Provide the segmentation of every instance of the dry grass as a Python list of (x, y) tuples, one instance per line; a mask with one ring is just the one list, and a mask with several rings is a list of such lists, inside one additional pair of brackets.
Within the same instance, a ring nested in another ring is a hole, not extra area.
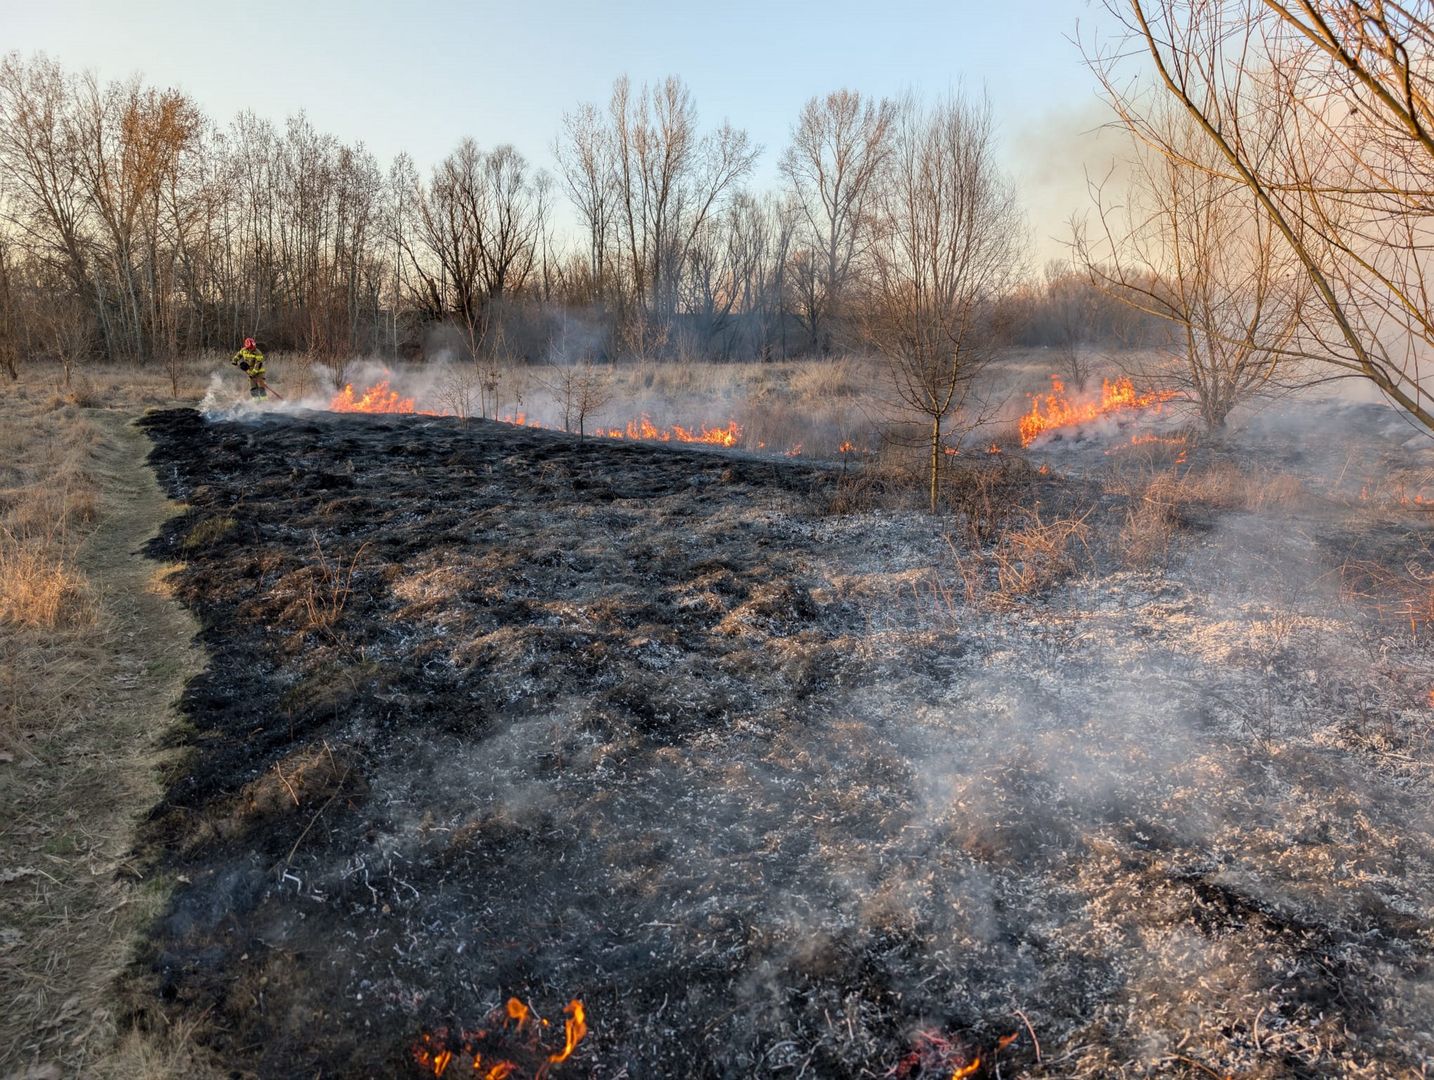
[(1005, 602), (1045, 590), (1075, 573), (1082, 553), (1089, 557), (1090, 528), (1084, 516), (1043, 521), (1038, 511), (1032, 510), (1027, 524), (1007, 532), (993, 550), (999, 597)]
[[(22, 874), (0, 889), (0, 1076), (180, 1076), (154, 1057), (154, 1040), (124, 1059), (111, 1056), (122, 1007), (115, 999), (115, 977), (127, 960), (133, 936), (162, 899), (161, 890), (139, 886), (125, 870), (133, 847), (133, 821), (156, 796), (149, 742), (180, 672), (183, 638), (161, 673), (142, 657), (171, 648), (147, 619), (140, 632), (124, 614), (143, 590), (108, 577), (108, 567), (137, 571), (130, 554), (140, 539), (112, 528), (115, 514), (141, 514), (138, 506), (108, 490), (117, 459), (140, 470), (138, 435), (131, 449), (119, 451), (111, 433), (118, 425), (99, 410), (171, 400), (167, 373), (90, 368), (64, 388), (58, 370), (31, 366), (4, 389), (8, 403), (0, 420), (0, 803), (10, 808), (0, 826), (0, 870)], [(175, 1062), (187, 1056), (177, 1045), (169, 1051)]]
[(1114, 468), (1108, 482), (1109, 490), (1126, 497), (1130, 504), (1116, 543), (1121, 563), (1133, 569), (1148, 569), (1166, 566), (1180, 532), (1194, 518), (1215, 511), (1257, 512), (1293, 506), (1309, 496), (1298, 477), (1261, 467), (1241, 468), (1228, 461), (1189, 467), (1180, 460), (1160, 461), (1157, 457), (1137, 460), (1125, 460)]
[(1143, 497), (1133, 504), (1120, 531), (1118, 543), (1123, 563), (1132, 569), (1147, 569), (1164, 566), (1168, 560), (1178, 528), (1178, 523), (1170, 503), (1158, 497)]
[(944, 470), (944, 503), (957, 515), (971, 544), (978, 545), (989, 543), (1009, 533), (1013, 522), (1032, 501), (1034, 484), (1038, 475), (1035, 469), (1023, 459), (1000, 455), (975, 459)]
[[(1091, 563), (1092, 528), (1087, 519), (1090, 514), (1044, 519), (1037, 508), (1027, 508), (1006, 518), (1007, 525), (989, 545), (964, 544), (948, 534), (947, 543), (953, 557), (953, 565), (967, 604), (1000, 610), (1009, 609), (1023, 600), (1043, 594)], [(959, 607), (949, 585), (938, 579), (933, 587), (948, 615), (957, 616)]]
[[(34, 402), (14, 408), (0, 424), (0, 453), (6, 463), (0, 471), (0, 617), (0, 627), (50, 631), (63, 628), (77, 631), (95, 626), (97, 615), (88, 585), (75, 566), (75, 554), (96, 521), (98, 490), (89, 462), (98, 434), (78, 407), (67, 405), (53, 411), (38, 411)], [(0, 740), (11, 740), (15, 736), (8, 723), (0, 727)]]
[(63, 556), (53, 554), (36, 545), (20, 543), (8, 531), (0, 530), (0, 621), (28, 629), (74, 629), (93, 626), (97, 622), (98, 614), (86, 580)]

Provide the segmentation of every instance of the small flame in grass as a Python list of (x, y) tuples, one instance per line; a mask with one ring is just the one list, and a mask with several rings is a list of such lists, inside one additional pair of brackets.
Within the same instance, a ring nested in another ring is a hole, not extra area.
[[(527, 1062), (534, 1080), (542, 1080), (553, 1066), (569, 1059), (588, 1031), (583, 1003), (575, 998), (564, 1009), (564, 1046), (550, 1053), (541, 1045), (543, 1035), (550, 1026), (549, 1020), (538, 1018), (527, 1004), (515, 997), (509, 999), (502, 1010), (489, 1018), (494, 1027), (453, 1033), (447, 1027), (423, 1033), (412, 1047), (414, 1061), (425, 1074), (440, 1078), (447, 1074), (472, 1076), (487, 1080), (507, 1080), (517, 1074), (520, 1066), (515, 1058)], [(491, 1049), (496, 1045), (501, 1053)]]
[(499, 422), (520, 427), (527, 427), (533, 429), (542, 429), (543, 425), (539, 421), (529, 419), (525, 412), (521, 412), (507, 414), (496, 418)]
[(1002, 447), (993, 442), (986, 448), (986, 453), (989, 455), (999, 455), (1003, 453)]
[(741, 427), (734, 421), (729, 421), (725, 427), (689, 429), (678, 425), (662, 428), (652, 423), (648, 415), (644, 414), (638, 419), (627, 423), (624, 427), (598, 428), (594, 433), (599, 437), (637, 441), (651, 441), (693, 443), (731, 447), (737, 445), (741, 438)]
[(1130, 447), (1152, 445), (1158, 445), (1176, 447), (1185, 447), (1187, 443), (1186, 437), (1182, 435), (1170, 436), (1163, 436), (1153, 433), (1133, 435), (1129, 441), (1111, 447), (1104, 452), (1107, 456), (1118, 453)]
[[(958, 1038), (946, 1036), (938, 1030), (928, 1029), (916, 1032), (912, 1047), (885, 1076), (900, 1078), (934, 1076), (949, 1076), (949, 1080), (967, 1080), (981, 1072), (986, 1055), (975, 1052), (975, 1048)], [(996, 1058), (1019, 1038), (1019, 1032), (1000, 1037), (990, 1057)]]
[(384, 413), (415, 414), (415, 398), (405, 397), (392, 390), (386, 378), (365, 389), (361, 394), (356, 394), (352, 384), (348, 384), (330, 401), (329, 411), (345, 413)]
[(1027, 446), (1039, 436), (1052, 429), (1075, 425), (1125, 410), (1160, 409), (1164, 403), (1177, 396), (1176, 391), (1153, 391), (1139, 395), (1128, 377), (1122, 377), (1114, 381), (1103, 380), (1100, 400), (1079, 403), (1071, 400), (1061, 379), (1053, 374), (1051, 392), (1043, 395), (1032, 395), (1031, 411), (1019, 419), (1019, 433), (1022, 446)]
[(510, 998), (506, 1004), (506, 1012), (508, 1017), (516, 1023), (517, 1030), (521, 1032), (531, 1017), (531, 1011), (528, 1006), (517, 998)]
[(852, 453), (855, 449), (854, 445), (849, 441), (843, 441), (839, 448), (839, 454), (846, 455)]
[(548, 1062), (554, 1064), (567, 1060), (587, 1033), (584, 1007), (580, 1000), (573, 999), (565, 1009), (565, 1045), (563, 1050), (549, 1056)]
[[(702, 444), (731, 448), (738, 445), (742, 438), (742, 429), (734, 419), (722, 426), (689, 428), (676, 424), (662, 428), (645, 415), (620, 427), (594, 429), (594, 436), (619, 440), (672, 442)], [(388, 378), (384, 378), (359, 392), (350, 384), (332, 398), (328, 407), (330, 411), (345, 413), (368, 413), (442, 415), (451, 414), (418, 409), (415, 397), (407, 397), (392, 389)], [(545, 425), (520, 411), (495, 417), (500, 423), (540, 430)], [(802, 449), (798, 445), (787, 456), (798, 455)], [(845, 444), (844, 453), (852, 449), (851, 444)]]

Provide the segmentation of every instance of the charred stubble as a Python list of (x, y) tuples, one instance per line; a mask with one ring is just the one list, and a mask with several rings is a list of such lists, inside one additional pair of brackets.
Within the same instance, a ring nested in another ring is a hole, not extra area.
[[(1039, 627), (1012, 676), (987, 624), (934, 634), (915, 616), (909, 587), (872, 599), (842, 581), (900, 561), (925, 528), (875, 520), (846, 533), (799, 511), (831, 477), (817, 468), (663, 447), (617, 446), (477, 422), (324, 416), (213, 423), (182, 409), (149, 417), (156, 472), (190, 508), (155, 544), (157, 554), (188, 558), (178, 588), (201, 619), (213, 663), (184, 695), (194, 751), (146, 828), (151, 858), (181, 880), (135, 979), (173, 1015), (209, 1015), (205, 1036), (233, 1067), (265, 1076), (402, 1074), (420, 1031), (473, 1026), (511, 994), (556, 1022), (570, 997), (584, 1000), (592, 1032), (561, 1076), (950, 1075), (1032, 1020), (1046, 1048), (1041, 1065), (1027, 1034), (1000, 1053), (1008, 1071), (1068, 1075), (1161, 1053), (1203, 1022), (1183, 975), (1223, 1001), (1249, 997), (1287, 1028), (1331, 1016), (1357, 1039), (1391, 1021), (1378, 997), (1394, 969), (1427, 986), (1428, 923), (1369, 893), (1364, 916), (1298, 914), (1240, 875), (1234, 851), (1284, 827), (1282, 767), (1202, 734), (1201, 695), (1162, 687), (1160, 746), (1049, 680), (1052, 663), (1081, 685), (1107, 685), (1106, 662)], [(1417, 836), (1389, 835), (1366, 873), (1418, 863)], [(1402, 1033), (1370, 1048), (1390, 1069), (1411, 1065), (1427, 1048)], [(1254, 1055), (1255, 1037), (1226, 1028), (1200, 1054)], [(1311, 1069), (1327, 1048), (1291, 1041), (1280, 1050)], [(1308, 784), (1328, 762), (1314, 756), (1297, 767)], [(1357, 797), (1349, 815), (1378, 813)]]

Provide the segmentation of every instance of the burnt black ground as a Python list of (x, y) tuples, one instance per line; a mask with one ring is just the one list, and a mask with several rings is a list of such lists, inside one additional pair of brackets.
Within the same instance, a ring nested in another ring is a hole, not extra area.
[[(831, 469), (674, 447), (581, 442), (558, 434), (446, 419), (319, 415), (216, 422), (179, 409), (147, 418), (160, 482), (191, 508), (155, 541), (155, 554), (187, 561), (175, 585), (201, 621), (212, 663), (182, 700), (193, 751), (145, 830), (151, 858), (180, 881), (137, 976), (174, 1020), (190, 1020), (237, 1075), (404, 1076), (419, 1031), (476, 1024), (510, 994), (555, 1020), (571, 997), (585, 1001), (593, 1033), (557, 1075), (680, 1077), (943, 1075), (1032, 1019), (1046, 1047), (1045, 1075), (1169, 1069), (1182, 1052), (1262, 1060), (1262, 1075), (1310, 1075), (1354, 1045), (1382, 1076), (1416, 1068), (1432, 1043), (1380, 995), (1429, 993), (1428, 823), (1409, 824), (1425, 788), (1397, 777), (1347, 787), (1346, 748), (1308, 739), (1276, 755), (1267, 728), (1244, 738), (1249, 688), (1317, 711), (1347, 687), (1292, 660), (1232, 651), (1187, 584), (1120, 577), (1019, 618), (963, 613), (942, 633), (922, 621), (940, 528), (914, 514), (835, 529), (810, 511), (830, 501)], [(1181, 1044), (1209, 1009), (1182, 984), (1188, 975), (1218, 1001), (1251, 1000), (1241, 1021)], [(1358, 873), (1333, 885), (1321, 861), (1357, 850)], [(1007, 1076), (1035, 1066), (1024, 1037), (1001, 1056)], [(1119, 639), (1100, 640), (1112, 609), (1123, 612)], [(1368, 715), (1397, 715), (1371, 694)]]

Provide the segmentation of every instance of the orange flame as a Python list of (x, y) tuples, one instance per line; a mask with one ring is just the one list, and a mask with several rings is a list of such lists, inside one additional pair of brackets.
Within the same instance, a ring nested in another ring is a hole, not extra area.
[(355, 395), (352, 384), (347, 384), (341, 392), (333, 397), (329, 405), (329, 411), (345, 413), (386, 413), (415, 414), (415, 398), (404, 397), (392, 390), (386, 378), (366, 389), (359, 395)]
[[(690, 443), (729, 447), (738, 445), (742, 437), (741, 429), (735, 419), (720, 427), (701, 426), (694, 429), (675, 424), (668, 427), (660, 427), (653, 423), (646, 413), (621, 427), (594, 429), (595, 436), (614, 439)], [(447, 413), (417, 409), (415, 397), (406, 397), (391, 388), (389, 380), (385, 378), (357, 393), (351, 383), (332, 398), (328, 406), (330, 411), (345, 413), (380, 413), (434, 415), (451, 415)], [(516, 426), (538, 429), (544, 427), (541, 422), (529, 418), (525, 412), (520, 411), (495, 417), (499, 422)]]
[[(413, 1059), (425, 1073), (441, 1078), (457, 1062), (456, 1069), (486, 1080), (507, 1080), (518, 1071), (519, 1065), (508, 1056), (500, 1056), (489, 1053), (484, 1043), (505, 1039), (501, 1031), (496, 1033), (486, 1029), (458, 1032), (455, 1037), (446, 1027), (432, 1032), (424, 1032), (412, 1047)], [(552, 1066), (568, 1060), (588, 1032), (583, 1003), (575, 998), (565, 1007), (564, 1044), (561, 1050), (546, 1052), (541, 1045), (542, 1032), (551, 1025), (549, 1021), (537, 1018), (527, 1004), (515, 997), (507, 1001), (502, 1011), (493, 1013), (489, 1021), (511, 1028), (514, 1037), (527, 1030), (526, 1043), (514, 1051), (518, 1058), (530, 1061), (539, 1060), (532, 1055), (542, 1055), (541, 1063), (533, 1074), (537, 1080), (545, 1077)], [(507, 1045), (515, 1046), (510, 1035)]]
[(563, 1011), (568, 1018), (565, 1022), (565, 1045), (562, 1050), (548, 1056), (548, 1064), (555, 1064), (567, 1060), (587, 1033), (584, 1007), (581, 1001), (573, 999)]
[(650, 441), (696, 443), (729, 447), (737, 445), (741, 438), (741, 428), (735, 421), (729, 421), (725, 427), (709, 428), (704, 426), (694, 431), (676, 424), (666, 428), (660, 428), (653, 424), (648, 415), (644, 413), (638, 420), (630, 421), (622, 428), (596, 429), (595, 435), (600, 437), (638, 441)]
[(1182, 435), (1170, 436), (1162, 436), (1154, 433), (1134, 434), (1128, 442), (1115, 445), (1105, 451), (1106, 456), (1118, 453), (1123, 450), (1133, 446), (1158, 445), (1185, 447), (1187, 443), (1186, 437)]
[(1102, 416), (1125, 410), (1159, 408), (1177, 395), (1175, 391), (1154, 391), (1138, 395), (1129, 377), (1122, 377), (1114, 381), (1103, 380), (1100, 400), (1081, 403), (1071, 401), (1061, 379), (1053, 374), (1051, 392), (1044, 395), (1032, 395), (1031, 411), (1020, 418), (1018, 427), (1022, 447), (1027, 446), (1039, 436), (1052, 429), (1084, 423)]
[(972, 1076), (980, 1069), (981, 1063), (981, 1059), (977, 1057), (968, 1065), (955, 1068), (951, 1075), (951, 1080), (963, 1080), (968, 1077)]
[(506, 1005), (506, 1012), (508, 1017), (517, 1023), (517, 1030), (521, 1031), (531, 1017), (531, 1011), (527, 1005), (515, 997), (509, 999)]

